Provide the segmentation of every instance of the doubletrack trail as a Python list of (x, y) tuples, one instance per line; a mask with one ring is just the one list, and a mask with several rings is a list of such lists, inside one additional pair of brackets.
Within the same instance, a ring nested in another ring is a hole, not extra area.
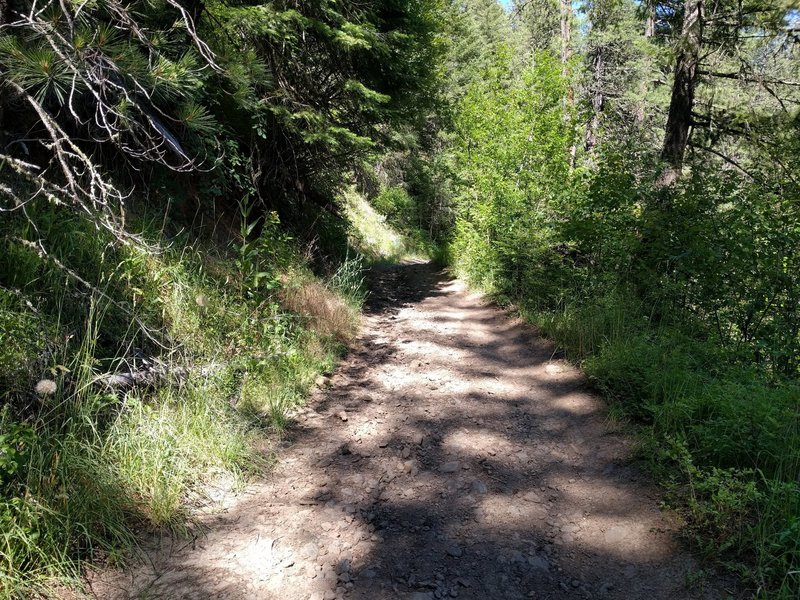
[(224, 511), (202, 519), (204, 532), (190, 543), (149, 540), (147, 564), (124, 572), (107, 572), (91, 581), (97, 598), (198, 598), (308, 600), (358, 600), (459, 598), (486, 600), (602, 598), (646, 600), (737, 597), (729, 581), (719, 579), (696, 585), (699, 565), (675, 537), (680, 524), (675, 515), (658, 507), (662, 492), (631, 462), (632, 442), (607, 419), (604, 403), (589, 391), (581, 371), (554, 357), (554, 347), (535, 332), (430, 264), (404, 264), (375, 272), (360, 341), (329, 380), (295, 416), (271, 473)]

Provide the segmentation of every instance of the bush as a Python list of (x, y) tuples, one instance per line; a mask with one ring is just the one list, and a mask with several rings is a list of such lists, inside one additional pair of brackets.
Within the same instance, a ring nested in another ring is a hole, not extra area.
[(794, 597), (800, 581), (795, 575), (800, 561), (796, 532), (800, 511), (797, 483), (800, 479), (800, 419), (797, 412), (800, 389), (796, 382), (775, 379), (755, 368), (745, 369), (733, 362), (730, 355), (710, 341), (704, 341), (674, 325), (656, 324), (625, 292), (615, 291), (591, 303), (573, 302), (556, 311), (523, 307), (523, 313), (557, 341), (572, 359), (581, 362), (594, 385), (610, 399), (617, 413), (632, 419), (641, 426), (642, 454), (653, 470), (673, 491), (673, 503), (686, 514), (693, 540), (711, 555), (730, 562), (735, 569), (764, 589), (774, 590), (778, 597)]

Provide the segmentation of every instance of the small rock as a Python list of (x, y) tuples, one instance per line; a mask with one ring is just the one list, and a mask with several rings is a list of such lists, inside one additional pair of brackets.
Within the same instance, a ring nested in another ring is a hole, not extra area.
[(309, 542), (300, 549), (300, 555), (306, 558), (311, 559), (315, 559), (319, 551), (319, 550), (316, 544)]
[(571, 586), (574, 588), (576, 588), (580, 587), (581, 583), (578, 579), (573, 579), (571, 582)]
[(523, 495), (523, 500), (527, 502), (536, 503), (540, 503), (542, 502), (538, 494), (534, 491), (530, 491)]
[(316, 378), (315, 382), (318, 387), (322, 387), (326, 386), (330, 384), (330, 378), (323, 375), (321, 375)]
[(440, 467), (440, 471), (443, 473), (454, 473), (458, 471), (460, 467), (460, 463), (457, 461), (452, 461), (442, 464)]
[(474, 480), (471, 485), (471, 492), (478, 494), (485, 494), (488, 492), (488, 488), (486, 484), (479, 480)]
[(344, 411), (340, 411), (337, 415), (341, 420), (345, 422), (348, 421), (348, 416), (346, 412)]
[(338, 574), (349, 573), (351, 568), (351, 562), (347, 559), (343, 559), (338, 562), (336, 566), (336, 570)]
[(404, 447), (401, 453), (401, 457), (404, 459), (408, 459), (411, 455), (411, 451), (410, 447)]
[(424, 437), (422, 433), (416, 433), (412, 438), (412, 442), (417, 445), (422, 445), (423, 441), (424, 441)]
[(532, 556), (528, 558), (528, 563), (534, 570), (549, 571), (550, 567), (550, 564), (546, 557), (540, 556)]
[(447, 549), (447, 553), (449, 556), (457, 558), (462, 556), (463, 552), (459, 545), (452, 544)]

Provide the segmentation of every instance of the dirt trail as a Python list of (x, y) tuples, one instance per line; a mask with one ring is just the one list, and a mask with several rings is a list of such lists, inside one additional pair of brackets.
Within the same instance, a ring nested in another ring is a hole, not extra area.
[(720, 583), (700, 589), (685, 586), (698, 567), (673, 539), (676, 521), (658, 508), (659, 493), (628, 461), (630, 441), (610, 429), (600, 401), (587, 392), (580, 372), (553, 357), (553, 348), (531, 330), (426, 264), (400, 266), (377, 274), (360, 344), (296, 419), (273, 473), (224, 513), (204, 519), (207, 532), (192, 543), (151, 543), (149, 565), (125, 574), (107, 574), (93, 582), (98, 598), (352, 599), (356, 600), (462, 598), (479, 600), (587, 598), (647, 599), (724, 598)]

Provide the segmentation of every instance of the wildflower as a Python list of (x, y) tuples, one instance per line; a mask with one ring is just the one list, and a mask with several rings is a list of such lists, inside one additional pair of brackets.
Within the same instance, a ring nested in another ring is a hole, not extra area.
[(48, 379), (42, 379), (37, 383), (35, 387), (35, 391), (38, 395), (43, 396), (47, 396), (55, 394), (57, 390), (57, 385), (55, 381)]

